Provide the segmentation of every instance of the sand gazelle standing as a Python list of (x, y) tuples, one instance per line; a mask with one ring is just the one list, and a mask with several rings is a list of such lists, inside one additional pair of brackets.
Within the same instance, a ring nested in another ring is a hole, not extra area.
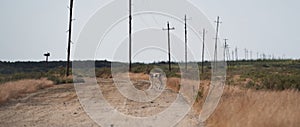
[(151, 88), (156, 89), (154, 90), (159, 90), (159, 91), (163, 90), (165, 85), (164, 84), (163, 80), (165, 77), (166, 76), (161, 73), (155, 72), (156, 73), (152, 73), (148, 74), (150, 75)]

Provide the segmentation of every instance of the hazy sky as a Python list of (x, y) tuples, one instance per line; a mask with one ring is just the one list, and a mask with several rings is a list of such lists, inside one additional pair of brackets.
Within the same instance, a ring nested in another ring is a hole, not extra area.
[[(300, 29), (300, 1), (298, 0), (190, 0), (206, 14), (212, 23), (218, 15), (221, 17), (222, 23), (220, 27), (220, 38), (229, 38), (228, 42), (231, 48), (239, 47), (239, 57), (244, 57), (244, 47), (253, 51), (253, 58), (256, 58), (256, 52), (269, 54), (273, 54), (278, 57), (286, 56), (292, 58), (299, 58), (299, 54), (300, 38), (298, 30)], [(43, 52), (51, 52), (50, 60), (66, 60), (68, 20), (68, 8), (69, 0), (0, 0), (0, 61), (39, 61), (44, 60)], [(91, 15), (108, 0), (75, 0), (74, 33), (73, 40), (75, 45), (80, 31)]]

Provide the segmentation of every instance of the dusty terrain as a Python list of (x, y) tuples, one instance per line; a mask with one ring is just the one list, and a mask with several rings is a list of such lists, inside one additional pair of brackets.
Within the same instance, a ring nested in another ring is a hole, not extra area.
[[(0, 93), (2, 100), (2, 104), (0, 104), (0, 127), (26, 127), (36, 126), (40, 127), (49, 126), (73, 126), (96, 127), (98, 126), (84, 111), (78, 100), (73, 84), (53, 85), (44, 79), (40, 81), (27, 80), (8, 83), (0, 85)], [(215, 111), (205, 124), (206, 126), (238, 127), (243, 126), (250, 127), (254, 126), (261, 127), (279, 127), (283, 126), (296, 127), (300, 124), (300, 113), (299, 109), (300, 103), (300, 92), (288, 90), (284, 91), (259, 91), (243, 89), (236, 87), (226, 87), (220, 103)], [(174, 78), (168, 80), (168, 88), (162, 93), (162, 97), (150, 102), (144, 103), (138, 103), (125, 99), (112, 84), (112, 79), (97, 79), (104, 96), (109, 102), (113, 106), (119, 111), (125, 114), (135, 116), (149, 116), (160, 112), (167, 108), (175, 99), (178, 91), (178, 87), (180, 83), (178, 79)], [(205, 96), (197, 101), (191, 111), (177, 126), (182, 127), (199, 126), (198, 117)], [(136, 88), (143, 90), (150, 86), (146, 81), (148, 77), (141, 75), (132, 75), (132, 79)], [(207, 92), (209, 81), (201, 82), (204, 87), (203, 93)], [(17, 90), (12, 90), (12, 88), (21, 88)], [(137, 78), (140, 76), (144, 78), (141, 79)]]
[[(4, 103), (0, 105), (0, 126), (6, 127), (11, 126), (17, 127), (48, 126), (80, 126), (94, 127), (98, 126), (84, 111), (78, 100), (73, 84), (65, 84), (61, 85), (51, 85), (51, 87), (25, 93), (18, 97), (13, 97), (9, 99)], [(177, 95), (177, 91), (179, 83), (179, 79), (171, 79), (167, 82), (171, 82), (172, 84), (169, 88), (162, 93), (162, 97), (157, 98), (153, 101), (146, 103), (138, 103), (133, 101), (127, 100), (117, 91), (117, 88), (112, 85), (112, 79), (98, 79), (98, 83), (99, 83), (104, 96), (109, 102), (113, 106), (119, 111), (127, 115), (142, 117), (153, 115), (162, 111), (168, 107), (173, 102)], [(192, 126), (197, 126), (197, 115), (195, 112), (191, 111), (177, 126), (183, 127), (187, 125)], [(146, 89), (150, 84), (142, 80), (138, 81), (137, 79), (133, 78), (134, 85), (140, 89)], [(13, 82), (14, 84), (19, 83), (19, 86), (24, 86), (21, 84), (27, 84), (26, 82), (33, 83), (30, 81), (26, 81), (26, 80), (21, 83), (19, 82)], [(124, 106), (124, 101), (127, 103)]]

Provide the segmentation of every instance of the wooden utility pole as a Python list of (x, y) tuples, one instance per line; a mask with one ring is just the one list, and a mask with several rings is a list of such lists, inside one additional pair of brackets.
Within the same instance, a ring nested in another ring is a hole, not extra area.
[(187, 70), (187, 56), (188, 58), (187, 53), (187, 45), (188, 39), (187, 35), (188, 37), (187, 32), (187, 19), (188, 21), (186, 14), (184, 18), (184, 22), (185, 26), (184, 24), (185, 34), (185, 70)]
[(174, 27), (170, 28), (169, 22), (167, 22), (167, 28), (163, 28), (163, 30), (167, 30), (168, 36), (168, 54), (169, 62), (168, 60), (169, 67), (169, 71), (171, 71), (171, 56), (170, 49), (171, 51), (170, 46), (170, 30), (175, 30), (175, 28)]
[(221, 24), (220, 19), (218, 15), (217, 20), (218, 21), (215, 21), (217, 25), (216, 28), (216, 32), (215, 45), (214, 58), (214, 62), (218, 61), (217, 60), (217, 48), (218, 38), (219, 26), (220, 22)]
[(232, 58), (231, 56), (232, 61), (236, 61), (234, 59), (234, 50), (232, 50)]
[(247, 62), (248, 56), (248, 51), (245, 47), (244, 51), (245, 49), (245, 59)]
[(227, 43), (226, 51), (226, 55), (227, 61), (231, 61), (230, 60), (231, 55), (230, 57), (230, 52), (229, 48), (230, 48), (228, 44)]
[(226, 63), (226, 56), (228, 61), (228, 57), (227, 50), (228, 46), (227, 41), (229, 39), (224, 39), (225, 42), (224, 47), (224, 60)]
[(71, 42), (72, 32), (72, 22), (73, 18), (72, 20), (73, 10), (73, 0), (70, 0), (70, 10), (69, 25), (69, 31), (68, 29), (69, 33), (68, 42), (67, 57), (67, 63), (66, 67), (67, 65), (66, 76), (69, 76), (70, 60), (70, 54), (71, 48), (71, 44), (72, 40)]
[(187, 70), (187, 19), (186, 14), (184, 18), (185, 26), (185, 70)]
[(238, 48), (236, 46), (235, 51), (236, 61), (238, 61)]
[(205, 37), (206, 31), (207, 30), (203, 29), (203, 34), (202, 32), (203, 36), (203, 40), (202, 51), (202, 75), (204, 72), (204, 56), (205, 50), (204, 52), (205, 48)]
[(132, 0), (129, 0), (129, 72), (131, 72), (132, 66), (132, 56), (131, 58), (132, 52)]

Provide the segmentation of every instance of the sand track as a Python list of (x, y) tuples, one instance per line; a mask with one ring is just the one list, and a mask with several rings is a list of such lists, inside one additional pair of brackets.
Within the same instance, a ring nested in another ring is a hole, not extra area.
[[(6, 103), (0, 105), (0, 126), (3, 127), (51, 127), (55, 126), (62, 127), (72, 126), (79, 127), (96, 127), (98, 126), (84, 111), (78, 100), (73, 84), (65, 84), (63, 85), (58, 85), (48, 88), (42, 89), (34, 93), (28, 94), (21, 98), (15, 99), (11, 99)], [(119, 99), (122, 97), (117, 93), (117, 89), (113, 87), (109, 80), (99, 83), (103, 91), (104, 95), (110, 103), (116, 107), (119, 111), (124, 113), (128, 115), (137, 116), (149, 116), (162, 111), (166, 108), (173, 102), (175, 97), (177, 93), (170, 90), (165, 91), (164, 93), (166, 96), (153, 101), (148, 103), (138, 103), (128, 100), (127, 100), (125, 108), (122, 105), (126, 99)], [(183, 127), (187, 125), (192, 126), (196, 125), (197, 120), (196, 114), (191, 113), (186, 116), (184, 120), (177, 125)], [(143, 81), (137, 83), (140, 87), (142, 83), (146, 83)]]

